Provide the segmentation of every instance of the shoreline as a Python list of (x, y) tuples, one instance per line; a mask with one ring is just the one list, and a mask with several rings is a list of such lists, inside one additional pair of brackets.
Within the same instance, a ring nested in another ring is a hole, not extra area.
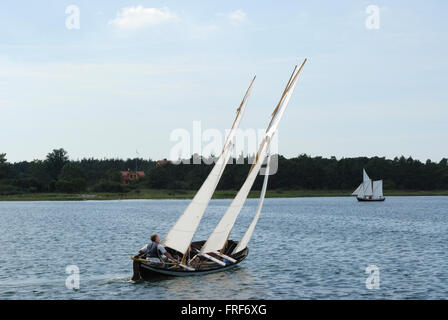
[[(0, 195), (0, 201), (72, 201), (95, 200), (127, 200), (150, 199), (192, 199), (197, 190), (171, 190), (153, 189), (149, 190), (135, 191), (127, 193), (87, 193), (77, 194), (55, 193), (39, 193), (27, 194), (5, 195)], [(353, 197), (351, 194), (352, 191), (344, 190), (268, 190), (266, 194), (266, 198), (285, 198), (308, 197)], [(448, 196), (448, 190), (428, 191), (398, 190), (384, 190), (385, 197), (392, 196)], [(237, 190), (217, 190), (211, 199), (231, 199), (235, 197)], [(251, 191), (248, 198), (258, 198), (261, 191)]]

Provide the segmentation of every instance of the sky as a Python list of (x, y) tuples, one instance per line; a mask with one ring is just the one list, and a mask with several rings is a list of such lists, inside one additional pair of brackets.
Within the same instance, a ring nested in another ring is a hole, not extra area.
[[(54, 148), (65, 148), (72, 160), (86, 157), (105, 158), (132, 158), (136, 156), (155, 160), (167, 158), (176, 142), (170, 140), (170, 134), (178, 128), (192, 132), (194, 121), (200, 121), (202, 130), (213, 128), (223, 132), (231, 126), (237, 108), (252, 77), (257, 76), (241, 129), (261, 129), (265, 127), (295, 64), (308, 59), (296, 89), (280, 125), (278, 135), (278, 152), (289, 158), (305, 153), (313, 156), (336, 157), (379, 156), (389, 158), (403, 155), (422, 160), (430, 159), (437, 162), (448, 155), (448, 80), (447, 1), (356, 0), (328, 1), (135, 1), (41, 0), (37, 1), (1, 1), (0, 6), (0, 153), (6, 153), (10, 162), (43, 158)], [(74, 16), (70, 6), (79, 9), (79, 20)], [(375, 15), (368, 7), (374, 5)]]

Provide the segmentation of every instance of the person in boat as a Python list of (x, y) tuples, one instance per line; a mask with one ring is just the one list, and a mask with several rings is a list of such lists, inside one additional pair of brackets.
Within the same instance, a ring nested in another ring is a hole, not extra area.
[[(146, 257), (150, 261), (155, 262), (166, 261), (167, 258), (177, 263), (177, 261), (159, 242), (160, 240), (157, 234), (152, 234), (150, 238), (151, 242), (146, 245), (138, 251), (138, 255), (135, 256), (135, 258), (139, 258)], [(139, 263), (134, 259), (133, 268), (133, 275), (131, 279), (134, 281), (138, 281), (142, 279), (139, 268)]]
[(148, 260), (159, 259), (165, 261), (167, 261), (161, 256), (163, 256), (175, 262), (177, 262), (177, 260), (165, 249), (163, 245), (159, 244), (160, 240), (157, 234), (152, 234), (150, 238), (151, 242), (146, 245), (138, 251), (140, 257), (141, 256), (145, 256), (150, 259)]

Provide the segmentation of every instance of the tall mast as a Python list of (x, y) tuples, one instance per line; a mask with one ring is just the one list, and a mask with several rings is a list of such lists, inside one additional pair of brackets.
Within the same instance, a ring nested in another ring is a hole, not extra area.
[(220, 179), (229, 160), (233, 146), (233, 140), (244, 113), (247, 103), (255, 78), (251, 82), (239, 107), (237, 110), (237, 114), (223, 147), (221, 154), (210, 173), (184, 212), (162, 241), (163, 245), (176, 250), (184, 255), (190, 246), (194, 235), (199, 225), (203, 215), (208, 205)]
[(298, 76), (302, 68), (306, 61), (305, 59), (299, 69), (296, 66), (293, 73), (290, 78), (279, 102), (272, 113), (272, 118), (268, 126), (264, 137), (259, 147), (255, 160), (243, 185), (214, 230), (209, 237), (204, 245), (201, 249), (201, 254), (222, 250), (225, 246), (231, 232), (238, 216), (246, 200), (252, 186), (257, 176), (267, 150), (277, 129), (280, 120), (288, 104), (298, 80)]

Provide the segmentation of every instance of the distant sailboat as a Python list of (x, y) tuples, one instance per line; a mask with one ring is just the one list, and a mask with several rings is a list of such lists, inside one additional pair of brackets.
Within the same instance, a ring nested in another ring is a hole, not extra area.
[(352, 194), (356, 196), (358, 201), (383, 201), (386, 199), (383, 195), (383, 180), (372, 181), (369, 177), (363, 168), (363, 181), (358, 187)]

